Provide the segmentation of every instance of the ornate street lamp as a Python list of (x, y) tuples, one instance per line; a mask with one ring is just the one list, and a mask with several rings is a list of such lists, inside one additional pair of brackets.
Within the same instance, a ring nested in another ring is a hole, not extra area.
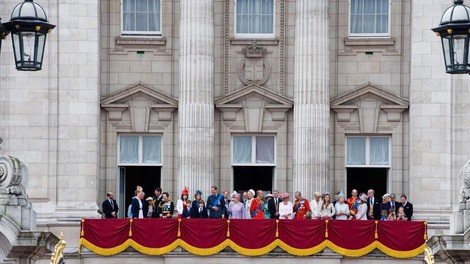
[(33, 0), (25, 0), (24, 2), (17, 5), (12, 12), (10, 21), (3, 24), (12, 35), (12, 40), (14, 52), (16, 69), (23, 71), (36, 71), (41, 70), (47, 34), (56, 26), (48, 23), (47, 17), (45, 11), (40, 5), (33, 2)]
[(432, 29), (441, 39), (444, 57), (446, 72), (452, 74), (461, 74), (470, 73), (469, 50), (470, 28), (470, 8), (463, 4), (463, 0), (454, 0), (454, 5), (448, 8), (447, 9), (442, 16), (440, 25), (437, 27)]

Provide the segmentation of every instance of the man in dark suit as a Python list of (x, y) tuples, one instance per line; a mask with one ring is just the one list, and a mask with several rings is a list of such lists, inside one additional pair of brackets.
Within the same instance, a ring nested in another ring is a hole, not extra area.
[(145, 197), (145, 193), (142, 191), (140, 191), (137, 195), (137, 196), (132, 199), (132, 204), (131, 209), (133, 217), (134, 218), (145, 218), (147, 217), (148, 209), (148, 204), (146, 200), (144, 199)]
[(400, 203), (395, 201), (396, 199), (396, 195), (393, 193), (391, 193), (390, 196), (390, 202), (389, 202), (391, 207), (395, 213), (395, 215), (398, 211), (398, 209), (401, 205)]
[(273, 196), (273, 198), (268, 201), (268, 209), (270, 213), (270, 218), (273, 219), (278, 219), (279, 217), (279, 204), (281, 201), (279, 197), (279, 192), (276, 190), (274, 190), (272, 194)]
[(162, 196), (162, 190), (160, 187), (156, 187), (158, 188), (155, 188), (155, 193), (154, 191), (155, 196), (153, 198), (153, 208), (151, 216), (151, 218), (157, 218), (161, 217), (159, 215), (158, 205), (159, 206), (163, 199)]
[(118, 216), (118, 211), (119, 209), (115, 199), (114, 201), (113, 193), (111, 192), (109, 192), (106, 194), (107, 198), (104, 202), (103, 200), (102, 207), (103, 213), (105, 214), (105, 218), (117, 218)]
[(375, 192), (373, 189), (369, 189), (367, 195), (368, 193), (367, 210), (367, 218), (370, 220), (375, 219), (379, 220), (381, 217), (380, 205), (380, 201), (379, 200), (375, 198)]
[(404, 209), (404, 211), (408, 221), (412, 221), (411, 220), (413, 213), (413, 205), (409, 202), (407, 200), (407, 196), (404, 194), (402, 194), (401, 197), (401, 207), (405, 208)]
[(224, 198), (222, 194), (218, 193), (217, 188), (217, 186), (212, 186), (211, 189), (211, 195), (207, 198), (206, 207), (209, 212), (209, 218), (224, 218), (225, 216), (225, 202)]

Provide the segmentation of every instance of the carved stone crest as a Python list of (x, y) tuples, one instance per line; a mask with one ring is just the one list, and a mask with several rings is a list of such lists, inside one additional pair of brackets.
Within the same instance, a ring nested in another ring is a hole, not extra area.
[(266, 83), (270, 76), (271, 72), (271, 67), (268, 61), (264, 57), (267, 52), (265, 48), (258, 46), (255, 40), (254, 40), (251, 46), (245, 47), (243, 51), (245, 58), (241, 60), (238, 66), (237, 72), (240, 79), (245, 85), (255, 84), (260, 85)]
[(17, 158), (12, 156), (0, 156), (0, 194), (17, 195), (17, 196), (26, 194), (25, 190), (26, 184), (27, 186), (28, 172), (27, 167)]

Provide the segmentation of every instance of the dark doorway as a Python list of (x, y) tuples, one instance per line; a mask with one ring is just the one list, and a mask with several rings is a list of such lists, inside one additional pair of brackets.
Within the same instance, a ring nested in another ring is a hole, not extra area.
[(273, 177), (274, 167), (270, 166), (233, 166), (234, 189), (239, 192), (246, 191), (250, 189), (267, 191), (271, 192), (273, 184)]
[(120, 217), (127, 217), (127, 212), (128, 206), (131, 202), (131, 198), (135, 196), (135, 190), (137, 185), (142, 186), (145, 193), (145, 197), (154, 196), (154, 189), (161, 186), (161, 166), (119, 166), (120, 172), (120, 195), (119, 199), (120, 211)]
[(367, 193), (368, 189), (375, 189), (375, 197), (381, 198), (387, 191), (387, 180), (388, 168), (347, 168), (347, 196), (349, 197), (351, 193), (352, 189), (357, 189), (359, 194), (362, 192)]

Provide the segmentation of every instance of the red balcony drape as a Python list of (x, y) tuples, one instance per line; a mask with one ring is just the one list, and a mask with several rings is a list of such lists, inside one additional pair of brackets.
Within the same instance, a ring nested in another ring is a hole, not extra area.
[(99, 255), (107, 256), (117, 254), (131, 247), (143, 254), (154, 255), (160, 255), (165, 254), (179, 247), (193, 254), (203, 256), (216, 254), (228, 246), (241, 255), (252, 256), (258, 256), (266, 254), (278, 247), (290, 254), (298, 256), (306, 256), (315, 254), (327, 248), (339, 254), (351, 257), (359, 257), (367, 254), (376, 248), (387, 255), (398, 258), (407, 258), (416, 257), (424, 251), (427, 237), (427, 222), (391, 221), (290, 220), (242, 220), (210, 219), (83, 219), (81, 223), (81, 235), (79, 243), (80, 249), (84, 247)]

